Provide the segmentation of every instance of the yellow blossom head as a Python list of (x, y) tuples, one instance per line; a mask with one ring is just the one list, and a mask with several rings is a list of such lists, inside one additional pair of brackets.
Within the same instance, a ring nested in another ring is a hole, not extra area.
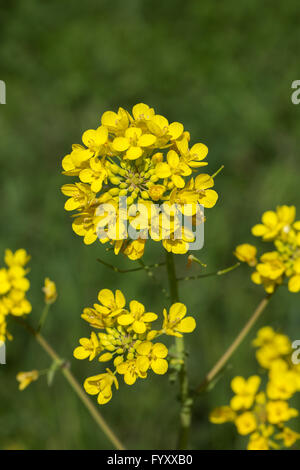
[[(73, 145), (71, 153), (64, 157), (62, 163), (64, 174), (76, 178), (75, 183), (63, 185), (62, 191), (68, 198), (64, 208), (68, 211), (77, 211), (72, 226), (74, 232), (83, 238), (85, 244), (92, 244), (99, 238), (100, 242), (113, 244), (115, 254), (122, 252), (132, 260), (140, 259), (143, 255), (145, 246), (145, 237), (131, 238), (131, 232), (124, 229), (122, 200), (126, 199), (127, 211), (145, 204), (149, 212), (144, 228), (154, 241), (161, 241), (163, 237), (157, 237), (150, 214), (150, 207), (173, 199), (178, 205), (178, 216), (184, 205), (199, 206), (210, 208), (215, 205), (218, 195), (212, 188), (214, 184), (213, 178), (207, 174), (196, 175), (200, 168), (207, 165), (206, 158), (208, 150), (204, 144), (198, 143), (190, 146), (190, 135), (178, 121), (170, 123), (165, 117), (155, 113), (154, 109), (143, 103), (134, 106), (131, 113), (119, 107), (118, 112), (106, 111), (102, 116), (98, 128), (85, 131), (82, 136), (82, 144)], [(179, 254), (186, 253), (192, 240), (186, 233), (177, 233), (174, 226), (168, 235), (164, 234), (166, 242), (162, 244), (167, 250)], [(204, 222), (194, 218), (193, 225)], [(108, 205), (115, 210), (110, 211)]]

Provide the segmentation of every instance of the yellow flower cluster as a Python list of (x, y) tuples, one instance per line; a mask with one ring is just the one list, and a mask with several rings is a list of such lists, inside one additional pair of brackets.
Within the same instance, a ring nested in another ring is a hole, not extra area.
[(0, 269), (0, 340), (5, 341), (6, 338), (11, 339), (11, 335), (7, 331), (7, 315), (21, 316), (31, 312), (31, 305), (26, 298), (26, 293), (30, 287), (30, 283), (26, 276), (29, 271), (25, 267), (30, 258), (24, 249), (19, 249), (14, 253), (8, 249), (5, 252), (4, 262), (5, 260), (6, 267)]
[(292, 418), (298, 416), (298, 411), (289, 405), (288, 400), (292, 398), (294, 394), (300, 391), (300, 367), (291, 363), (291, 355), (292, 349), (290, 340), (287, 336), (277, 333), (270, 327), (265, 327), (260, 329), (252, 345), (257, 348), (256, 355), (258, 362), (267, 372), (267, 379), (264, 391), (260, 391), (261, 377), (256, 374), (246, 379), (237, 375), (230, 384), (234, 394), (229, 406), (224, 406), (214, 409), (210, 416), (210, 422), (218, 424), (233, 421), (240, 435), (250, 435), (247, 450), (268, 450), (272, 448), (276, 449), (284, 447), (291, 447), (300, 438), (300, 434), (287, 427), (285, 423)]
[[(175, 253), (187, 253), (190, 243), (194, 240), (192, 231), (181, 227), (179, 236), (176, 221), (173, 216), (167, 230), (161, 216), (158, 224), (159, 230), (151, 230), (150, 215), (156, 213), (155, 204), (164, 204), (166, 208), (176, 204), (180, 211), (190, 218), (193, 226), (204, 222), (199, 213), (199, 203), (206, 208), (214, 207), (218, 197), (217, 193), (211, 189), (214, 185), (214, 179), (207, 174), (192, 175), (201, 167), (208, 164), (204, 161), (209, 150), (202, 142), (189, 147), (190, 135), (179, 122), (169, 123), (166, 118), (158, 114), (146, 104), (140, 103), (133, 107), (132, 114), (121, 108), (117, 112), (105, 111), (101, 118), (101, 124), (98, 128), (85, 131), (81, 138), (84, 145), (73, 145), (72, 152), (64, 157), (62, 162), (63, 174), (79, 178), (74, 184), (65, 184), (61, 190), (68, 198), (64, 206), (67, 211), (77, 211), (73, 221), (72, 228), (77, 235), (82, 236), (85, 244), (93, 244), (99, 237), (99, 227), (105, 231), (105, 236), (100, 239), (101, 243), (112, 243), (116, 254), (122, 252), (131, 259), (137, 259), (143, 256), (146, 239), (143, 235), (134, 240), (120, 228), (120, 221), (125, 219), (134, 224), (137, 217), (135, 212), (125, 214), (120, 204), (120, 197), (126, 198), (127, 208), (141, 204), (147, 208), (147, 214), (139, 225), (141, 229), (148, 230), (148, 237), (155, 241), (162, 241), (165, 249)], [(112, 220), (108, 213), (99, 214), (99, 207), (108, 204), (115, 208), (115, 216)], [(190, 205), (189, 210), (183, 207)]]
[(256, 258), (257, 250), (255, 246), (248, 244), (239, 245), (236, 249), (235, 254), (240, 261), (248, 263), (252, 267), (256, 267), (251, 277), (254, 283), (263, 285), (267, 293), (273, 293), (276, 287), (288, 279), (288, 290), (295, 293), (300, 291), (300, 221), (295, 221), (296, 215), (296, 210), (294, 206), (278, 206), (276, 211), (268, 211), (263, 214), (262, 219), (262, 223), (255, 225), (252, 229), (252, 235), (261, 237), (264, 242), (272, 243), (275, 249), (264, 253), (260, 257), (259, 262)]
[(143, 304), (133, 299), (126, 309), (126, 301), (122, 292), (118, 290), (114, 293), (108, 289), (101, 289), (98, 295), (99, 303), (95, 303), (92, 308), (85, 308), (81, 317), (94, 328), (104, 330), (97, 334), (93, 331), (90, 338), (80, 338), (80, 345), (74, 351), (74, 357), (78, 359), (87, 359), (92, 360), (97, 357), (100, 362), (112, 361), (114, 370), (107, 368), (105, 372), (95, 376), (90, 377), (85, 380), (84, 387), (87, 393), (93, 395), (98, 395), (98, 404), (105, 404), (112, 398), (112, 386), (119, 389), (117, 374), (122, 375), (126, 384), (131, 385), (135, 383), (138, 378), (146, 378), (148, 371), (152, 370), (155, 374), (165, 374), (168, 369), (168, 348), (162, 343), (152, 341), (164, 334), (181, 337), (183, 333), (193, 332), (197, 324), (192, 316), (186, 316), (187, 310), (184, 304), (176, 303), (171, 306), (169, 312), (164, 308), (162, 327), (158, 330), (152, 329), (152, 323), (158, 319), (158, 314), (151, 312), (147, 312)]

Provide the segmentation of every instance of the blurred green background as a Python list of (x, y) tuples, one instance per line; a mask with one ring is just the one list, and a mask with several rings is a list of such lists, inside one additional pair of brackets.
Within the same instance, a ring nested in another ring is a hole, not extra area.
[[(225, 2), (167, 0), (63, 1), (11, 0), (0, 4), (0, 78), (7, 84), (7, 104), (0, 107), (1, 227), (0, 249), (25, 247), (32, 256), (30, 278), (32, 286), (28, 297), (34, 306), (30, 321), (36, 325), (43, 305), (42, 285), (46, 275), (57, 282), (59, 297), (50, 314), (44, 333), (62, 356), (70, 360), (72, 369), (81, 382), (103, 366), (71, 359), (79, 337), (89, 335), (89, 327), (80, 317), (82, 308), (95, 302), (98, 290), (105, 287), (125, 290), (128, 299), (137, 298), (151, 310), (161, 312), (165, 301), (160, 291), (144, 273), (116, 274), (96, 262), (97, 256), (125, 268), (131, 265), (127, 259), (110, 255), (98, 243), (88, 247), (71, 231), (71, 220), (63, 208), (65, 198), (60, 192), (60, 186), (71, 180), (61, 175), (61, 160), (73, 143), (79, 143), (84, 130), (97, 127), (102, 112), (120, 106), (130, 109), (136, 102), (145, 102), (172, 121), (181, 121), (191, 133), (193, 142), (205, 142), (209, 148), (209, 171), (213, 173), (224, 163), (225, 168), (215, 181), (220, 200), (215, 208), (206, 211), (205, 246), (199, 255), (210, 271), (234, 263), (233, 250), (237, 243), (253, 241), (249, 229), (258, 221), (262, 212), (279, 204), (294, 204), (299, 207), (299, 177), (300, 107), (291, 103), (291, 82), (299, 78), (299, 3), (288, 0), (275, 6), (271, 2), (229, 0)], [(0, 367), (0, 448), (51, 449), (102, 449), (110, 446), (61, 375), (57, 374), (54, 384), (49, 388), (44, 377), (23, 392), (18, 392), (15, 376), (19, 370), (43, 369), (49, 366), (48, 356), (19, 328), (10, 324), (15, 340), (7, 345), (8, 365)], [(226, 276), (181, 284), (180, 296), (197, 318), (197, 330), (188, 338), (189, 368), (192, 384), (196, 385), (233, 339), (263, 295), (263, 289), (250, 283), (248, 267), (242, 267)], [(167, 377), (152, 377), (131, 387), (123, 385), (101, 412), (129, 448), (152, 449), (174, 448), (178, 418), (177, 387), (170, 384)], [(299, 296), (282, 289), (230, 363), (227, 373), (210, 393), (199, 398), (195, 405), (191, 441), (193, 449), (244, 449), (247, 438), (238, 437), (232, 424), (218, 426), (208, 423), (208, 412), (215, 406), (228, 403), (230, 396), (229, 382), (235, 374), (248, 375), (258, 371), (250, 343), (258, 326), (269, 324), (296, 339), (300, 339)], [(147, 248), (145, 261), (163, 260), (163, 250)], [(177, 269), (181, 275), (199, 272), (197, 268), (186, 271), (186, 257), (179, 257)], [(161, 283), (168, 284), (163, 267), (157, 274)]]

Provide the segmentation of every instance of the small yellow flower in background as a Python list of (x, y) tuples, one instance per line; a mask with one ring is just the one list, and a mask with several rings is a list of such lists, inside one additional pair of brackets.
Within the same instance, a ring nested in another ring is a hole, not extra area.
[(269, 401), (266, 406), (267, 417), (269, 422), (273, 424), (280, 424), (284, 422), (288, 421), (292, 418), (298, 416), (298, 413), (299, 414), (297, 410), (293, 408), (289, 408), (289, 404), (285, 401)]
[(258, 262), (256, 260), (256, 248), (247, 244), (239, 245), (234, 252), (235, 256), (241, 261), (247, 262), (250, 266), (256, 268), (251, 277), (252, 281), (256, 284), (262, 285), (267, 293), (272, 294), (278, 286), (287, 280), (288, 290), (294, 293), (300, 292), (300, 221), (295, 221), (296, 214), (296, 210), (295, 206), (278, 206), (276, 211), (268, 211), (263, 214), (262, 219), (262, 224), (255, 225), (252, 229), (253, 235), (261, 237), (264, 242), (271, 243), (275, 250), (266, 252), (261, 255)]
[(275, 437), (275, 439), (283, 439), (284, 445), (286, 447), (291, 447), (296, 441), (300, 439), (300, 434), (287, 427), (284, 427), (281, 433), (278, 433)]
[[(300, 390), (300, 367), (291, 363), (291, 343), (289, 338), (283, 334), (277, 333), (270, 326), (260, 328), (252, 345), (257, 348), (256, 355), (259, 364), (264, 368), (267, 375), (267, 382), (261, 380), (260, 376), (252, 376), (247, 380), (242, 377), (238, 376), (232, 380), (231, 385), (235, 395), (230, 402), (230, 406), (221, 406), (212, 411), (209, 418), (212, 423), (219, 424), (231, 421), (235, 424), (238, 433), (245, 436), (250, 434), (247, 446), (247, 450), (261, 450), (278, 449), (284, 447), (290, 447), (300, 438), (300, 434), (286, 426), (286, 422), (298, 416), (298, 410), (290, 406), (288, 401)], [(264, 384), (264, 391), (258, 390), (262, 383)]]
[(242, 409), (248, 409), (252, 406), (257, 392), (260, 385), (261, 381), (260, 377), (255, 375), (250, 377), (247, 381), (242, 377), (238, 376), (234, 378), (231, 382), (231, 387), (233, 391), (236, 395), (231, 399), (230, 405), (232, 409), (236, 411)]
[(269, 445), (268, 440), (267, 438), (262, 436), (260, 433), (256, 432), (252, 434), (251, 434), (248, 445), (247, 446), (247, 450), (268, 450), (270, 449)]
[(31, 258), (24, 249), (20, 249), (14, 252), (8, 249), (5, 252), (4, 260), (6, 267), (0, 269), (0, 341), (13, 338), (7, 330), (7, 320), (9, 315), (18, 316), (22, 316), (30, 313), (32, 309), (30, 302), (26, 299), (26, 293), (30, 287), (30, 283), (26, 276), (30, 270), (24, 268)]
[(292, 349), (290, 340), (287, 336), (276, 332), (270, 327), (262, 327), (258, 332), (257, 336), (252, 343), (254, 347), (258, 348), (256, 352), (256, 358), (260, 365), (265, 368), (268, 369), (272, 367), (277, 359), (284, 357), (291, 353)]
[[(120, 107), (118, 112), (106, 111), (101, 118), (101, 125), (96, 129), (88, 129), (82, 136), (82, 145), (73, 145), (71, 153), (62, 159), (63, 174), (78, 179), (72, 184), (65, 184), (62, 188), (62, 193), (68, 197), (65, 207), (67, 211), (77, 211), (72, 226), (75, 233), (83, 238), (84, 244), (92, 244), (97, 240), (99, 227), (104, 223), (98, 210), (103, 203), (111, 204), (116, 210), (118, 220), (122, 211), (120, 204), (120, 197), (126, 197), (127, 207), (146, 202), (162, 204), (171, 200), (176, 192), (176, 202), (182, 211), (184, 204), (200, 205), (211, 209), (216, 203), (219, 195), (211, 189), (214, 185), (214, 179), (208, 174), (195, 176), (200, 167), (207, 165), (206, 158), (209, 149), (202, 143), (196, 143), (190, 147), (190, 135), (179, 122), (169, 123), (165, 117), (155, 113), (154, 109), (143, 103), (133, 106), (131, 113)], [(115, 254), (122, 252), (132, 261), (143, 257), (145, 246), (145, 236), (139, 240), (132, 239), (127, 232), (121, 237), (115, 230), (116, 220), (105, 225), (107, 237), (99, 239), (101, 243), (109, 243), (113, 245)], [(163, 244), (164, 248), (178, 254), (186, 253), (192, 240), (182, 234), (183, 244), (173, 244)], [(192, 221), (194, 226), (205, 221), (196, 218)], [(151, 238), (150, 219), (145, 226)], [(154, 237), (153, 241), (160, 242), (160, 238)]]
[(104, 404), (111, 400), (113, 383), (118, 390), (117, 374), (121, 375), (126, 385), (133, 385), (137, 379), (145, 379), (150, 371), (162, 376), (167, 373), (169, 364), (168, 355), (168, 349), (163, 343), (153, 342), (158, 336), (167, 335), (180, 336), (184, 333), (192, 332), (197, 324), (193, 317), (186, 317), (187, 310), (185, 304), (175, 303), (171, 307), (168, 315), (166, 309), (160, 319), (162, 322), (161, 329), (154, 329), (151, 324), (160, 318), (155, 312), (147, 312), (143, 304), (135, 300), (129, 301), (129, 307), (126, 306), (126, 300), (121, 290), (112, 291), (108, 289), (101, 289), (98, 294), (99, 304), (94, 304), (93, 308), (85, 308), (81, 317), (93, 327), (99, 329), (99, 333), (92, 332), (90, 338), (80, 338), (80, 345), (73, 352), (75, 358), (82, 360), (87, 358), (91, 361), (97, 357), (100, 363), (112, 361), (114, 370), (106, 369), (106, 373), (87, 378), (84, 385), (86, 392), (93, 395), (98, 395), (98, 404)]
[(276, 211), (268, 211), (263, 214), (262, 219), (262, 224), (255, 225), (252, 229), (253, 236), (263, 237), (261, 238), (265, 241), (271, 241), (275, 239), (281, 232), (288, 233), (291, 229), (291, 224), (295, 221), (296, 209), (294, 206), (278, 206)]
[(255, 246), (248, 244), (243, 244), (238, 246), (237, 246), (235, 251), (234, 253), (235, 255), (240, 261), (245, 262), (250, 266), (255, 266), (257, 262), (256, 256), (257, 252), (257, 250)]
[(251, 433), (256, 430), (257, 426), (257, 423), (254, 414), (250, 412), (244, 412), (235, 419), (235, 423), (239, 434), (244, 435)]
[(234, 412), (230, 406), (222, 406), (214, 409), (210, 414), (209, 418), (210, 422), (214, 423), (215, 424), (222, 424), (226, 422), (230, 422), (234, 421), (236, 417), (236, 413)]
[(32, 382), (37, 380), (39, 376), (39, 372), (36, 370), (32, 370), (34, 371), (24, 372), (20, 372), (18, 373), (16, 378), (19, 383), (19, 390), (23, 390), (31, 384)]
[(45, 295), (45, 303), (50, 304), (54, 303), (56, 301), (57, 297), (57, 293), (56, 284), (48, 278), (46, 278), (45, 281), (43, 289), (42, 289)]

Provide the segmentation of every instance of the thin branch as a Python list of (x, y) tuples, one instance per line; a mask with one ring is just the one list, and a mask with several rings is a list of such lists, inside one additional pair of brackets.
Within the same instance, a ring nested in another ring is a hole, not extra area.
[(240, 266), (240, 263), (238, 262), (235, 264), (227, 268), (219, 270), (214, 272), (201, 274), (193, 276), (182, 277), (177, 279), (177, 281), (183, 281), (194, 280), (198, 279), (203, 278), (214, 276), (220, 276), (232, 271)]
[(21, 318), (17, 317), (14, 317), (15, 321), (24, 327), (36, 340), (44, 350), (56, 363), (61, 364), (60, 367), (62, 373), (73, 389), (82, 402), (86, 407), (94, 419), (97, 424), (115, 447), (117, 450), (124, 450), (125, 448), (121, 442), (104, 419), (99, 412), (93, 403), (85, 393), (80, 385), (69, 369), (68, 364), (60, 358), (44, 337)]
[(267, 306), (273, 294), (267, 294), (265, 298), (261, 301), (251, 316), (230, 346), (229, 347), (216, 363), (206, 376), (200, 385), (195, 389), (194, 394), (196, 395), (204, 391), (207, 387), (217, 375), (223, 368), (232, 356), (244, 339), (250, 330), (261, 315)]
[(150, 265), (145, 265), (134, 268), (126, 269), (122, 269), (115, 266), (99, 258), (98, 257), (97, 261), (105, 266), (109, 268), (115, 272), (120, 273), (126, 273), (139, 271), (144, 270), (148, 270), (153, 268), (157, 268), (166, 264), (164, 263), (157, 263)]

